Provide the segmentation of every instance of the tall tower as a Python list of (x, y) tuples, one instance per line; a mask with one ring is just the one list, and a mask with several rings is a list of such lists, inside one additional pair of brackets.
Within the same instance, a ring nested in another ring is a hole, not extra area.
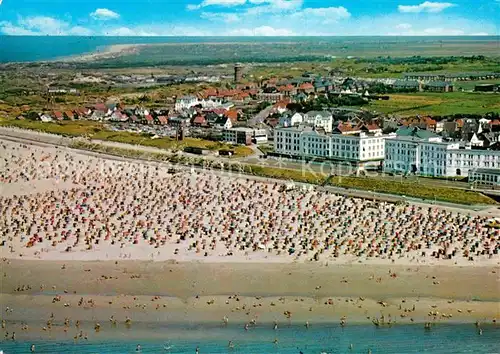
[(237, 63), (234, 68), (234, 79), (235, 83), (240, 83), (242, 79), (243, 66), (241, 64)]

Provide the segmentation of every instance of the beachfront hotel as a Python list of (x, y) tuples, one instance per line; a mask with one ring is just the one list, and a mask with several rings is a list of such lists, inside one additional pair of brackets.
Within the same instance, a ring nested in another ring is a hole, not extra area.
[(362, 167), (368, 165), (380, 165), (384, 157), (385, 136), (380, 132), (370, 133), (367, 128), (360, 127), (359, 130), (346, 133), (342, 133), (336, 128), (332, 133), (328, 133), (323, 130), (315, 127), (299, 125), (295, 127), (277, 127), (274, 131), (274, 148), (276, 153), (294, 158), (317, 158), (340, 161), (345, 161)]
[(385, 143), (385, 148), (384, 171), (391, 173), (412, 173), (440, 177), (463, 177), (468, 176), (469, 171), (486, 168), (500, 169), (500, 151), (481, 149), (474, 149), (470, 146), (461, 146), (459, 142), (444, 142), (441, 137), (429, 131), (423, 130), (416, 128), (401, 128), (397, 132), (391, 139), (387, 139)]

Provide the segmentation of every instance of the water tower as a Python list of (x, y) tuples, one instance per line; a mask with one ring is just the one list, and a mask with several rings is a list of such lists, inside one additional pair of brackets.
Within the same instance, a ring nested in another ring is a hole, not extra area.
[(240, 83), (242, 79), (243, 67), (240, 63), (236, 63), (234, 69), (234, 79), (235, 83)]

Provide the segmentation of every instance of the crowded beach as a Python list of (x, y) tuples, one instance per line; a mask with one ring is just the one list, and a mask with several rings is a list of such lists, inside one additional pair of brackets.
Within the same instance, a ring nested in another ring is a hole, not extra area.
[(317, 262), (395, 264), (495, 265), (499, 263), (500, 231), (487, 226), (488, 218), (465, 211), (457, 212), (434, 206), (419, 206), (408, 204), (397, 204), (342, 196), (309, 188), (285, 189), (281, 183), (257, 181), (243, 176), (231, 176), (218, 172), (173, 168), (155, 163), (138, 163), (130, 161), (119, 161), (84, 155), (69, 149), (35, 146), (2, 140), (0, 151), (3, 166), (0, 176), (1, 192), (0, 201), (0, 237), (2, 257), (28, 259), (67, 260), (117, 260), (121, 259), (229, 262), (243, 261), (264, 262)]

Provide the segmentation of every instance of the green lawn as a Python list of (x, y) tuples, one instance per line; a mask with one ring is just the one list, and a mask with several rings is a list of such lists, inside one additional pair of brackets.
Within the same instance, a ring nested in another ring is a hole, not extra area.
[(437, 186), (426, 184), (407, 182), (398, 182), (376, 178), (360, 177), (345, 177), (337, 176), (329, 180), (330, 185), (347, 188), (361, 189), (369, 191), (385, 193), (430, 200), (435, 200), (469, 205), (482, 204), (496, 204), (495, 200), (476, 192), (447, 187)]
[(187, 147), (196, 147), (210, 150), (231, 149), (235, 151), (235, 157), (245, 157), (252, 154), (253, 150), (244, 146), (239, 146), (233, 149), (230, 145), (218, 142), (192, 138), (186, 138), (182, 141), (178, 141), (172, 138), (165, 137), (157, 139), (152, 139), (148, 136), (139, 134), (122, 131), (118, 132), (106, 130), (103, 124), (98, 122), (84, 121), (68, 121), (45, 123), (39, 121), (21, 120), (5, 120), (0, 120), (0, 126), (11, 126), (54, 134), (76, 137), (79, 136), (85, 136), (97, 140), (110, 141), (135, 145), (140, 145), (170, 150), (182, 150)]
[(384, 113), (397, 114), (411, 116), (411, 115), (424, 114), (439, 116), (458, 114), (482, 114), (500, 110), (500, 95), (496, 94), (456, 92), (450, 93), (420, 93), (398, 94), (390, 95), (390, 99), (386, 101), (371, 101), (369, 106), (365, 106), (364, 108)]

